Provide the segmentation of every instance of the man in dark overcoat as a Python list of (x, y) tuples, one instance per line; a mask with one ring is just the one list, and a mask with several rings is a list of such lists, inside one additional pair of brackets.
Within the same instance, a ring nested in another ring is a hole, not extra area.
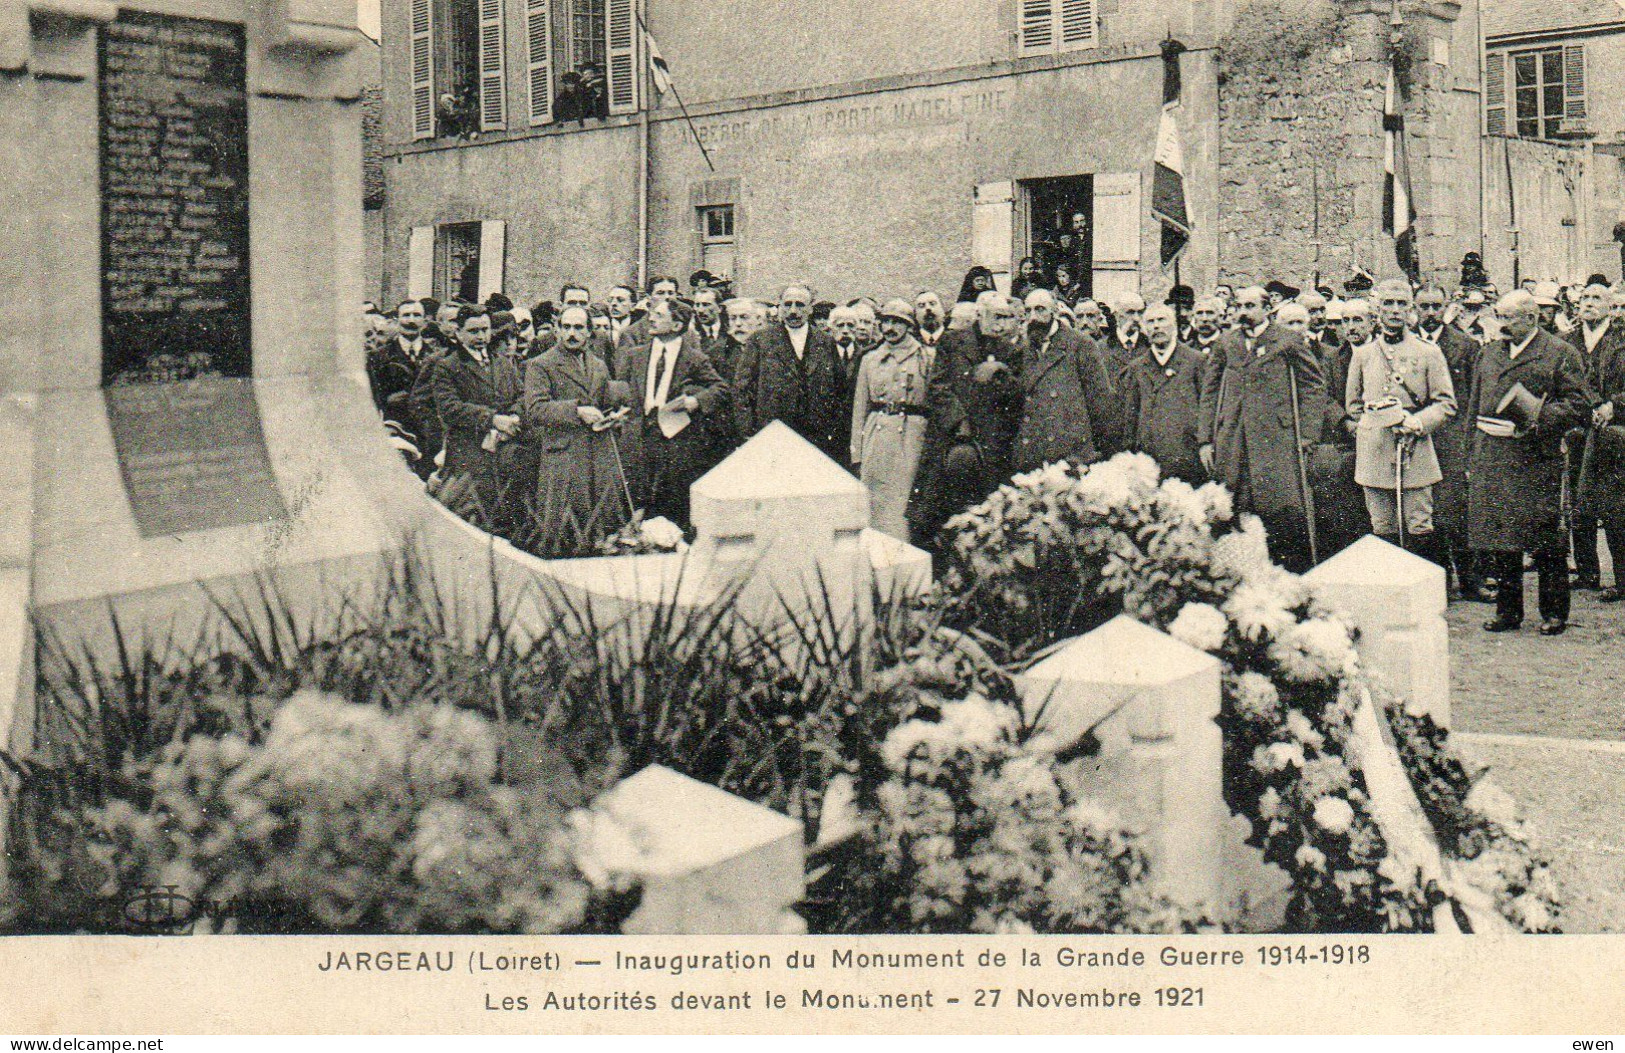
[[(1613, 584), (1598, 597), (1604, 603), (1616, 603), (1625, 598), (1621, 575), (1625, 573), (1625, 426), (1625, 346), (1625, 340), (1612, 342), (1595, 364), (1593, 390), (1601, 400), (1592, 413), (1591, 458), (1590, 472), (1583, 485), (1585, 510), (1600, 519), (1613, 566)], [(1617, 316), (1612, 324), (1617, 327), (1622, 324)]]
[(980, 501), (1010, 477), (1010, 460), (1022, 417), (1021, 347), (1013, 337), (1016, 307), (1008, 298), (990, 290), (978, 296), (976, 321), (964, 329), (948, 329), (938, 346), (928, 389), (929, 418), (915, 489), (907, 512), (913, 543), (933, 549), (943, 523)]
[(1304, 486), (1306, 448), (1316, 438), (1324, 418), (1327, 393), (1318, 358), (1307, 346), (1302, 337), (1270, 322), (1265, 291), (1255, 286), (1237, 293), (1239, 328), (1224, 335), (1216, 344), (1204, 374), (1199, 431), (1203, 467), (1231, 489), (1237, 510), (1258, 515), (1268, 532), (1271, 557), (1291, 571), (1303, 572), (1313, 564), (1309, 514), (1310, 497)]
[[(1434, 432), (1432, 438), (1442, 478), (1434, 493), (1434, 523), (1447, 571), (1454, 570), (1456, 593), (1463, 600), (1483, 602), (1488, 600), (1482, 589), (1482, 576), (1475, 563), (1467, 532), (1468, 457), (1472, 436), (1476, 430), (1474, 419), (1463, 408)], [(1448, 301), (1443, 290), (1434, 285), (1419, 289), (1415, 299), (1419, 337), (1437, 345), (1443, 353), (1458, 404), (1463, 406), (1470, 395), (1481, 344), (1458, 327), (1443, 321)]]
[(1373, 326), (1370, 304), (1360, 299), (1328, 305), (1328, 323), (1323, 329), (1321, 338), (1310, 337), (1308, 347), (1318, 357), (1328, 396), (1317, 442), (1310, 449), (1308, 471), (1314, 501), (1319, 556), (1323, 562), (1371, 532), (1372, 526), (1363, 490), (1356, 481), (1355, 421), (1348, 415), (1346, 404), (1347, 379), (1356, 348), (1372, 340)]
[(602, 538), (619, 530), (632, 516), (615, 446), (620, 434), (593, 428), (630, 400), (627, 384), (612, 379), (606, 364), (590, 350), (590, 319), (586, 309), (571, 307), (560, 314), (558, 343), (526, 365), (522, 406), (528, 437), (539, 451), (533, 549), (547, 557), (583, 554)]
[(851, 406), (839, 407), (836, 389), (835, 352), (830, 337), (810, 326), (811, 292), (803, 285), (789, 285), (781, 292), (777, 323), (762, 326), (748, 338), (735, 365), (732, 388), (736, 431), (741, 441), (747, 440), (773, 420), (780, 420), (840, 464), (844, 464), (849, 452), (833, 445), (839, 425), (835, 419), (842, 411), (850, 415)]
[(1199, 457), (1198, 422), (1200, 415), (1201, 376), (1204, 358), (1192, 345), (1178, 343), (1176, 315), (1172, 307), (1157, 304), (1147, 311), (1144, 322), (1150, 346), (1131, 361), (1121, 377), (1120, 394), (1123, 401), (1129, 447), (1156, 459), (1165, 477), (1177, 477), (1197, 487), (1208, 480)]
[(427, 318), (421, 301), (410, 299), (398, 304), (396, 315), (399, 332), (367, 353), (366, 368), (376, 406), (387, 421), (393, 421), (411, 435), (421, 454), (412, 467), (425, 480), (434, 469), (433, 456), (438, 450), (439, 424), (432, 412), (423, 413), (424, 406), (413, 397), (413, 389), (430, 361), (443, 351), (438, 340), (426, 332)]
[[(634, 398), (633, 422), (624, 430), (623, 454), (632, 477), (634, 494), (648, 517), (664, 517), (687, 529), (689, 525), (689, 492), (691, 484), (713, 465), (710, 456), (712, 447), (706, 425), (725, 406), (725, 385), (703, 352), (700, 336), (689, 329), (689, 309), (679, 301), (658, 301), (649, 306), (650, 342), (629, 352), (626, 380)], [(662, 430), (659, 419), (661, 407), (687, 414), (689, 423), (669, 438)]]
[(1009, 467), (1015, 472), (1029, 471), (1054, 461), (1069, 460), (1081, 467), (1110, 456), (1123, 446), (1123, 414), (1099, 344), (1058, 323), (1052, 293), (1036, 288), (1026, 296), (1026, 329), (1020, 374), (1022, 415)]
[(472, 483), (480, 525), (495, 532), (508, 533), (530, 490), (531, 478), (521, 468), (525, 455), (518, 440), (524, 428), (518, 407), (521, 391), (518, 367), (512, 357), (490, 349), (492, 327), (488, 310), (480, 305), (461, 307), (452, 330), (455, 346), (430, 362), (428, 386), (444, 436), (445, 458), (443, 473), (448, 482), (462, 477)]
[(1111, 303), (1113, 321), (1102, 343), (1102, 351), (1108, 372), (1113, 380), (1146, 350), (1148, 341), (1143, 328), (1143, 319), (1146, 308), (1145, 300), (1136, 293), (1127, 293), (1113, 299)]
[[(1625, 328), (1613, 322), (1611, 315), (1612, 293), (1608, 286), (1594, 282), (1581, 291), (1578, 307), (1579, 324), (1566, 337), (1580, 354), (1588, 382), (1597, 394), (1602, 395), (1601, 370), (1625, 344)], [(1588, 513), (1575, 516), (1570, 533), (1575, 567), (1575, 586), (1584, 589), (1600, 589), (1599, 532), (1600, 526), (1596, 517)], [(1584, 428), (1576, 428), (1569, 436), (1570, 488), (1578, 487), (1582, 455), (1587, 436)]]
[[(1484, 346), (1476, 369), (1468, 415), (1476, 424), (1481, 416), (1511, 420), (1518, 426), (1515, 434), (1500, 437), (1479, 426), (1472, 436), (1470, 460), (1469, 526), (1471, 546), (1484, 555), (1499, 583), (1496, 617), (1483, 626), (1492, 633), (1518, 629), (1523, 619), (1523, 553), (1533, 553), (1539, 580), (1539, 605), (1542, 635), (1558, 635), (1565, 630), (1570, 608), (1570, 585), (1567, 566), (1567, 540), (1561, 529), (1564, 434), (1589, 420), (1593, 402), (1578, 353), (1570, 344), (1539, 328), (1539, 309), (1533, 297), (1519, 289), (1498, 302), (1496, 312), (1505, 336)], [(1539, 403), (1532, 420), (1500, 408), (1504, 399), (1519, 384)]]

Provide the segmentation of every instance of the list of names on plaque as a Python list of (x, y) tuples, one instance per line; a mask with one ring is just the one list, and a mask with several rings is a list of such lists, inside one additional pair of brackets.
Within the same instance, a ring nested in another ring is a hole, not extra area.
[(244, 377), (251, 375), (248, 245), (248, 159), (245, 42), (242, 26), (126, 10), (100, 32), (100, 65), (103, 312), (103, 380), (106, 385), (169, 381), (211, 376)]
[(252, 377), (249, 281), (248, 113), (244, 30), (240, 25), (125, 10), (99, 33), (102, 227), (103, 385), (109, 420), (132, 514), (144, 538), (263, 523), (288, 517), (267, 450)]

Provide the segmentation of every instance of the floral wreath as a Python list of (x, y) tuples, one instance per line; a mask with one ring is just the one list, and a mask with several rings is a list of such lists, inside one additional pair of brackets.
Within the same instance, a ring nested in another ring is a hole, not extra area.
[[(1464, 902), (1488, 903), (1524, 931), (1556, 931), (1558, 908), (1555, 883), (1508, 797), (1468, 769), (1437, 725), (1384, 695), (1381, 710), (1406, 775), (1438, 842), (1438, 850), (1378, 825), (1353, 727), (1363, 698), (1382, 693), (1363, 673), (1349, 624), (1317, 601), (1307, 581), (1270, 563), (1263, 528), (1255, 516), (1236, 517), (1229, 492), (1214, 482), (1196, 488), (1180, 479), (1160, 479), (1156, 462), (1143, 454), (1123, 454), (1083, 470), (1063, 461), (1019, 476), (946, 526), (943, 575), (937, 596), (946, 623), (989, 644), (1006, 664), (1023, 665), (1042, 649), (1124, 612), (1221, 660), (1225, 795), (1230, 808), (1251, 822), (1251, 843), (1293, 880), (1285, 926), (1294, 931), (1433, 931), (1441, 909), (1467, 929)], [(903, 761), (912, 753), (889, 744), (892, 777), (907, 782)], [(913, 730), (923, 756), (941, 756), (941, 745)], [(1003, 705), (1019, 706), (1006, 691)]]

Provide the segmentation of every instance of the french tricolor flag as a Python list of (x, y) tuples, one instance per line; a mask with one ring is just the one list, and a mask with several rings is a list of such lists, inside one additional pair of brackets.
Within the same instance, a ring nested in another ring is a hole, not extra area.
[(1383, 118), (1385, 136), (1385, 154), (1383, 216), (1383, 230), (1394, 239), (1396, 260), (1401, 269), (1413, 282), (1419, 279), (1419, 259), (1417, 254), (1415, 224), (1417, 216), (1413, 198), (1405, 135), (1405, 122), (1394, 63), (1389, 63)]
[(1152, 196), (1152, 213), (1162, 226), (1161, 261), (1165, 268), (1182, 252), (1188, 242), (1192, 228), (1189, 217), (1184, 181), (1183, 153), (1177, 118), (1180, 109), (1181, 87), (1179, 57), (1186, 49), (1182, 43), (1171, 38), (1163, 42), (1164, 90), (1154, 165)]

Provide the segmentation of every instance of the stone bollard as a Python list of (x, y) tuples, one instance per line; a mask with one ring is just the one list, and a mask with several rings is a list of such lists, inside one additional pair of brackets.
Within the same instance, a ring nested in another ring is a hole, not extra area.
[(1227, 840), (1233, 824), (1222, 790), (1222, 734), (1216, 721), (1220, 710), (1220, 663), (1213, 657), (1124, 615), (1063, 645), (1018, 678), (1029, 720), (1037, 717), (1041, 730), (1034, 747), (1057, 750), (1073, 745), (1092, 729), (1102, 748), (1089, 762), (1086, 786), (1095, 797), (1119, 810), (1149, 841), (1157, 886), (1186, 906), (1205, 904), (1223, 912), (1233, 898), (1227, 879)]
[(1380, 676), (1388, 689), (1403, 698), (1414, 712), (1427, 712), (1441, 727), (1450, 727), (1448, 629), (1444, 617), (1447, 601), (1446, 573), (1437, 565), (1374, 536), (1367, 536), (1305, 575), (1324, 604), (1349, 616), (1360, 632), (1358, 649), (1366, 667)]
[(861, 540), (868, 523), (868, 494), (862, 483), (781, 422), (773, 421), (693, 485), (691, 505), (696, 537), (692, 554), (716, 588), (739, 587), (741, 609), (764, 624), (778, 620), (787, 609), (798, 611), (827, 601), (836, 620), (850, 620), (868, 598), (867, 558)]
[(693, 485), (691, 507), (696, 537), (691, 553), (692, 564), (700, 569), (705, 587), (717, 592), (738, 587), (740, 610), (762, 630), (775, 630), (792, 649), (803, 636), (788, 629), (791, 618), (822, 638), (832, 626), (840, 637), (869, 625), (876, 590), (883, 598), (902, 593), (919, 593), (930, 587), (930, 555), (869, 528), (868, 491), (859, 480), (783, 423), (774, 420)]
[(643, 885), (641, 905), (623, 926), (623, 933), (642, 935), (784, 935), (805, 932), (805, 922), (790, 909), (803, 898), (805, 887), (803, 832), (799, 822), (657, 764), (625, 780), (597, 800), (590, 810), (606, 821), (596, 824), (583, 869), (604, 868), (638, 877)]

